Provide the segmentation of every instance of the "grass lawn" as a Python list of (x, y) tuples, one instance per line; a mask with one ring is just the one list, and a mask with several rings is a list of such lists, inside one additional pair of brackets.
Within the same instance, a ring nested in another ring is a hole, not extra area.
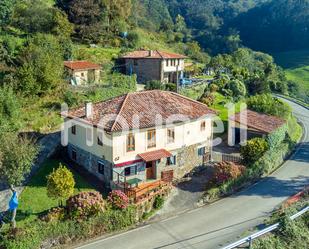
[[(50, 199), (47, 195), (46, 182), (46, 176), (50, 174), (53, 170), (59, 166), (60, 161), (51, 159), (46, 161), (42, 166), (37, 173), (31, 180), (27, 186), (22, 193), (19, 199), (20, 203), (18, 210), (17, 218), (16, 219), (19, 225), (26, 221), (32, 220), (36, 218), (39, 214), (49, 209), (58, 205), (58, 201)], [(75, 193), (84, 191), (93, 190), (95, 189), (89, 184), (79, 175), (73, 172), (75, 181), (76, 182), (75, 189)]]
[(309, 50), (299, 50), (297, 51), (291, 51), (280, 53), (274, 54), (275, 62), (285, 69), (286, 75), (287, 78), (299, 84), (300, 89), (303, 96), (299, 97), (304, 97), (309, 94)]

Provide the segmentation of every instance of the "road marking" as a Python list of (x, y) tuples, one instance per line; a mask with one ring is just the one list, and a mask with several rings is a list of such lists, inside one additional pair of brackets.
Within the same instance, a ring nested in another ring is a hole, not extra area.
[(92, 248), (89, 246), (94, 245), (100, 243), (101, 243), (110, 239), (113, 239), (130, 233), (144, 229), (150, 226), (150, 224), (144, 226), (131, 230), (112, 236), (102, 239), (98, 239), (98, 240), (91, 243), (88, 243), (88, 244), (77, 247), (76, 248), (76, 249), (87, 248), (85, 247)]
[(164, 220), (160, 221), (161, 223), (175, 219), (179, 217), (179, 215), (178, 215), (171, 217)]
[(188, 213), (193, 213), (201, 210), (203, 208), (201, 207), (199, 208), (197, 208), (187, 212)]

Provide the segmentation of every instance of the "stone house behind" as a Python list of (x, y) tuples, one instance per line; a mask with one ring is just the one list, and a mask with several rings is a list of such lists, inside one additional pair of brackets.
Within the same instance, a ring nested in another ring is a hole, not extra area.
[(157, 80), (166, 83), (177, 83), (177, 80), (183, 78), (184, 71), (185, 67), (185, 60), (186, 56), (174, 53), (165, 52), (157, 50), (137, 50), (129, 53), (121, 57), (124, 63), (125, 67), (125, 71), (127, 75), (137, 74), (137, 83), (145, 83), (151, 80)]

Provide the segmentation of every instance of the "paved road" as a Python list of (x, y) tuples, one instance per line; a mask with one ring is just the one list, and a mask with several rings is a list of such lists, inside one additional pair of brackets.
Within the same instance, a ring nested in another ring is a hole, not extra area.
[(215, 203), (186, 213), (121, 234), (93, 242), (79, 248), (94, 249), (165, 249), (187, 248), (194, 249), (215, 249), (235, 240), (246, 231), (261, 223), (270, 214), (272, 210), (287, 198), (300, 190), (309, 183), (309, 110), (290, 102), (295, 114), (305, 126), (305, 131), (304, 139), (300, 146), (292, 158), (285, 163), (278, 171), (251, 187), (238, 194)]

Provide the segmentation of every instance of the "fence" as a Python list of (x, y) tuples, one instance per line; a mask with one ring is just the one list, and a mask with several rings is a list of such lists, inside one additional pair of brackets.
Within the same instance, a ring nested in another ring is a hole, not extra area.
[(212, 152), (211, 155), (211, 159), (213, 162), (217, 162), (228, 161), (236, 163), (240, 163), (242, 159), (241, 157), (236, 155), (226, 154), (218, 152)]
[[(244, 238), (240, 240), (222, 248), (223, 249), (231, 249), (236, 248), (246, 243), (249, 243), (249, 248), (251, 248), (253, 240), (262, 236), (277, 229), (278, 228), (280, 224), (278, 223), (275, 224), (270, 226), (254, 234)], [(309, 211), (309, 206), (307, 206), (299, 212), (290, 217), (291, 220), (293, 220), (299, 217)]]

